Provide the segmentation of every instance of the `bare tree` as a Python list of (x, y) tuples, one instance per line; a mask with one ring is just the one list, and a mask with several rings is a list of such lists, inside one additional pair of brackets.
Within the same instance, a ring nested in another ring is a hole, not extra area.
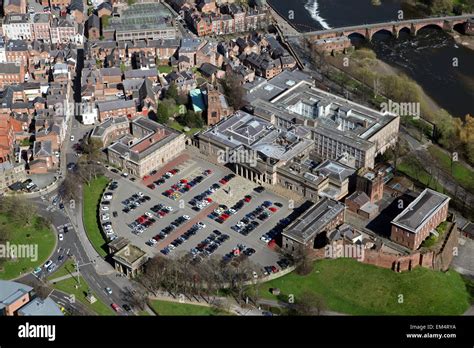
[(308, 248), (303, 245), (299, 245), (295, 250), (290, 256), (296, 268), (295, 270), (297, 274), (302, 275), (307, 275), (312, 271), (313, 267), (313, 261), (310, 257), (310, 253)]
[(46, 284), (35, 279), (36, 280), (29, 280), (25, 281), (25, 284), (31, 286), (33, 289), (37, 297), (44, 300), (45, 299), (49, 296), (52, 291), (52, 289)]
[(136, 286), (132, 288), (127, 287), (127, 288), (123, 290), (122, 295), (123, 293), (123, 300), (131, 305), (132, 307), (137, 308), (140, 310), (144, 310), (146, 308), (147, 304), (147, 297), (146, 292), (142, 287)]
[(98, 161), (102, 156), (102, 144), (99, 140), (90, 138), (88, 138), (83, 142), (82, 147), (82, 149), (88, 161)]
[(104, 174), (104, 168), (92, 161), (88, 161), (84, 158), (80, 158), (82, 159), (77, 163), (76, 168), (77, 177), (79, 178), (81, 182), (85, 183), (86, 185), (90, 185), (91, 181)]
[(306, 291), (301, 294), (301, 295), (296, 297), (294, 305), (290, 308), (289, 314), (308, 316), (316, 315), (320, 315), (326, 308), (325, 303), (322, 297), (312, 292)]
[(62, 182), (59, 187), (58, 191), (60, 196), (65, 200), (72, 200), (70, 199), (76, 200), (79, 198), (80, 194), (80, 185), (81, 179), (77, 174), (73, 173), (69, 173), (66, 177)]
[(37, 210), (36, 206), (31, 202), (22, 197), (14, 196), (6, 197), (1, 199), (0, 207), (0, 211), (8, 215), (10, 221), (16, 223), (20, 223), (24, 225), (30, 226), (37, 216), (36, 214)]

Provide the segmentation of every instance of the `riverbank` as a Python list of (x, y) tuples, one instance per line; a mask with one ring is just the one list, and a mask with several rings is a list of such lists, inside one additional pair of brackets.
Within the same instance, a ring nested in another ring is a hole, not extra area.
[(460, 34), (457, 32), (451, 32), (453, 33), (448, 32), (448, 34), (450, 34), (458, 45), (461, 45), (472, 50), (474, 50), (474, 36), (464, 35)]
[[(368, 58), (361, 58), (353, 54), (349, 56), (349, 66), (344, 66), (343, 62), (344, 56), (327, 57), (326, 59), (329, 63), (353, 77), (360, 79), (360, 76), (356, 73), (357, 69), (364, 67), (370, 67), (370, 70), (375, 73), (378, 77), (395, 76), (399, 76), (404, 75), (403, 71), (375, 57), (375, 51), (369, 50), (374, 53), (374, 57)], [(415, 80), (409, 79), (415, 85), (416, 85), (420, 93), (420, 102), (423, 106), (424, 104), (425, 112), (431, 114), (437, 113), (441, 108), (436, 102), (436, 101), (426, 94), (421, 86)]]

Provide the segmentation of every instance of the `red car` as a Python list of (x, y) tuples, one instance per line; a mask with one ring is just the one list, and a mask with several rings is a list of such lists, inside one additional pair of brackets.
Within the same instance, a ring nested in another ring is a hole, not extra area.
[(171, 186), (172, 189), (177, 190), (179, 188), (177, 184), (175, 184)]
[(155, 185), (154, 184), (150, 184), (148, 185), (147, 186), (147, 187), (153, 190), (155, 189)]
[(212, 202), (212, 199), (208, 197), (207, 199), (206, 197), (206, 201), (210, 203)]
[(173, 174), (173, 175), (177, 173), (177, 170), (175, 169), (171, 169), (173, 170), (168, 171)]
[(245, 196), (244, 201), (246, 202), (250, 202), (251, 200), (251, 196)]
[(158, 214), (162, 217), (166, 215), (166, 212), (162, 211), (159, 211)]
[(229, 218), (229, 215), (227, 214), (223, 214), (219, 217), (224, 220), (225, 220)]
[(150, 176), (149, 175), (145, 175), (143, 178), (143, 180), (145, 180), (149, 178)]
[(271, 207), (268, 209), (272, 212), (276, 212), (278, 209), (275, 207)]
[(223, 178), (223, 179), (220, 180), (219, 183), (224, 184), (226, 184), (228, 181), (227, 180)]
[(120, 306), (116, 305), (118, 304), (112, 303), (111, 306), (114, 310), (115, 311), (118, 313), (119, 312), (121, 312), (121, 310)]
[(182, 183), (186, 183), (189, 182), (185, 179), (181, 179), (180, 182)]
[(273, 273), (277, 273), (279, 271), (275, 266), (271, 266), (272, 271)]

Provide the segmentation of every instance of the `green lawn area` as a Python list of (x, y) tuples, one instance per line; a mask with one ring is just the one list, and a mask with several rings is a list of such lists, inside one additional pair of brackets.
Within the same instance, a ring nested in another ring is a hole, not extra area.
[(69, 259), (63, 263), (60, 268), (59, 268), (52, 274), (47, 277), (48, 280), (54, 279), (74, 273), (76, 270), (74, 263), (71, 259)]
[(106, 242), (100, 230), (98, 222), (98, 206), (103, 192), (109, 181), (105, 176), (101, 176), (91, 182), (90, 186), (84, 185), (83, 200), (83, 220), (85, 229), (88, 237), (97, 252), (104, 258), (107, 254), (105, 247)]
[(417, 180), (426, 186), (439, 192), (444, 192), (442, 185), (433, 178), (431, 176), (426, 170), (421, 170), (418, 168), (416, 168), (408, 162), (404, 160), (401, 160), (397, 167), (397, 170), (402, 173), (413, 179)]
[[(184, 126), (183, 126), (176, 121), (172, 122), (170, 125), (171, 129), (172, 128), (179, 131), (184, 132)], [(188, 134), (186, 135), (191, 135), (203, 129), (201, 128), (191, 128), (190, 131), (184, 133)]]
[(145, 310), (137, 312), (138, 315), (141, 316), (150, 316), (150, 314)]
[[(315, 292), (323, 298), (328, 309), (339, 312), (357, 315), (459, 315), (465, 312), (469, 305), (469, 295), (461, 275), (453, 271), (449, 271), (444, 273), (419, 267), (409, 272), (397, 273), (391, 270), (361, 263), (353, 259), (318, 260), (313, 271), (307, 276), (299, 276), (295, 272), (261, 285), (259, 295), (269, 299), (277, 298), (269, 292), (269, 288), (279, 288), (281, 292), (277, 299), (287, 301), (289, 295), (293, 294), (295, 299), (305, 291)], [(403, 303), (399, 303), (400, 294), (403, 296)]]
[(162, 66), (158, 66), (158, 70), (160, 73), (164, 73), (167, 74), (171, 72), (172, 72), (172, 67), (167, 65), (160, 65)]
[(150, 301), (150, 306), (154, 311), (160, 315), (165, 316), (179, 316), (204, 315), (202, 316), (228, 315), (228, 313), (221, 311), (216, 311), (210, 307), (197, 305), (187, 304), (175, 302), (156, 300)]
[[(474, 190), (474, 172), (469, 168), (462, 164), (463, 163), (458, 161), (453, 163), (452, 174), (454, 178), (459, 184), (467, 189)], [(451, 159), (449, 155), (441, 149), (435, 145), (431, 145), (428, 150), (433, 158), (435, 158), (445, 171), (451, 173)]]
[[(57, 237), (50, 228), (37, 229), (34, 222), (30, 226), (26, 226), (12, 223), (7, 216), (0, 214), (0, 226), (4, 226), (10, 230), (12, 234), (9, 239), (10, 245), (28, 245), (28, 248), (33, 245), (33, 249), (29, 249), (31, 253), (32, 258), (18, 258), (14, 260), (5, 261), (2, 266), (4, 271), (0, 271), (0, 279), (12, 279), (26, 273), (30, 272), (35, 268), (44, 264), (47, 260), (54, 249)], [(36, 251), (38, 255), (34, 255)]]
[(79, 301), (92, 311), (99, 315), (115, 315), (115, 313), (110, 306), (102, 302), (94, 295), (98, 301), (92, 304), (86, 299), (86, 295), (89, 288), (83, 277), (80, 277), (80, 286), (76, 290), (75, 285), (77, 285), (77, 277), (73, 278), (69, 278), (58, 282), (52, 285), (52, 287), (70, 295), (74, 295), (76, 301)]

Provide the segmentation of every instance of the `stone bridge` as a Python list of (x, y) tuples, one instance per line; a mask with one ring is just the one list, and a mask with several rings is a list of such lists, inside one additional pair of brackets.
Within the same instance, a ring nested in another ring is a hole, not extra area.
[(301, 33), (299, 37), (303, 36), (312, 40), (331, 38), (356, 34), (362, 35), (368, 40), (370, 41), (375, 33), (383, 31), (388, 32), (397, 38), (402, 30), (409, 31), (412, 35), (416, 35), (421, 28), (429, 26), (436, 26), (444, 30), (451, 31), (455, 25), (467, 23), (469, 19), (474, 19), (474, 14), (464, 14), (466, 15), (438, 17), (433, 17), (420, 19), (404, 20), (372, 24), (368, 24), (346, 27), (342, 27), (334, 29), (323, 30)]

